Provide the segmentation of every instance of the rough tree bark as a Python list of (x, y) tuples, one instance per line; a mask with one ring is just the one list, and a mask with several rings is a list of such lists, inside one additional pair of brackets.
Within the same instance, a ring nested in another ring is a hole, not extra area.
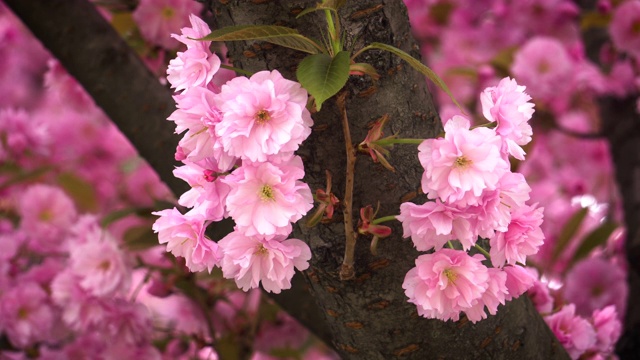
[[(401, 286), (404, 277), (418, 255), (410, 241), (401, 238), (401, 227), (396, 222), (392, 237), (380, 241), (377, 257), (369, 253), (369, 238), (359, 237), (356, 248), (355, 281), (340, 281), (338, 274), (345, 246), (344, 227), (340, 219), (334, 223), (309, 229), (299, 225), (294, 235), (307, 241), (312, 248), (313, 256), (310, 269), (306, 273), (313, 294), (324, 313), (341, 356), (348, 359), (439, 358), (554, 359), (567, 356), (526, 297), (510, 303), (499, 311), (497, 316), (475, 324), (463, 320), (456, 323), (427, 320), (418, 316), (414, 305), (408, 303)], [(422, 76), (396, 57), (380, 52), (367, 52), (358, 59), (374, 65), (382, 77), (377, 83), (366, 77), (352, 78), (348, 83), (347, 109), (353, 142), (357, 144), (365, 138), (369, 124), (386, 113), (391, 117), (387, 133), (398, 133), (406, 137), (434, 137), (441, 129), (440, 122)], [(393, 173), (363, 156), (357, 159), (354, 200), (354, 214), (362, 206), (380, 204), (380, 216), (397, 214), (399, 203), (417, 192), (422, 171), (417, 159), (415, 146), (396, 146), (390, 160), (397, 171)], [(349, 2), (340, 13), (347, 40), (356, 49), (375, 41), (391, 44), (415, 55), (419, 53), (410, 32), (406, 10), (401, 0), (363, 0)], [(346, 158), (339, 113), (334, 101), (328, 100), (320, 113), (314, 114), (314, 131), (298, 153), (303, 157), (307, 174), (305, 179), (313, 189), (324, 188), (326, 169), (333, 174), (333, 188), (338, 197), (344, 196)], [(220, 26), (248, 24), (274, 24), (292, 27), (311, 37), (319, 38), (323, 20), (321, 12), (299, 19), (294, 18), (300, 10), (315, 5), (316, 0), (302, 1), (224, 1), (211, 4)], [(236, 65), (250, 71), (277, 69), (289, 78), (294, 78), (294, 71), (303, 54), (263, 43), (229, 43), (229, 55)]]
[[(563, 359), (568, 357), (525, 296), (502, 307), (497, 315), (474, 325), (464, 320), (456, 323), (422, 319), (418, 316), (414, 306), (407, 302), (400, 284), (417, 255), (410, 242), (401, 238), (401, 228), (395, 224), (393, 237), (382, 240), (376, 256), (369, 254), (367, 238), (358, 239), (356, 255), (356, 280), (340, 281), (337, 276), (344, 248), (344, 228), (340, 222), (311, 229), (298, 228), (295, 234), (309, 243), (313, 251), (311, 269), (307, 273), (313, 295), (320, 306), (334, 343), (343, 357), (351, 359), (432, 358)], [(181, 193), (185, 185), (171, 177), (173, 151), (177, 140), (165, 119), (172, 103), (167, 90), (161, 87), (131, 54), (124, 44), (84, 0), (4, 0), (82, 84), (176, 193)], [(368, 124), (384, 114), (392, 116), (388, 131), (412, 137), (432, 137), (440, 130), (440, 124), (422, 77), (397, 58), (378, 52), (370, 52), (358, 59), (373, 64), (383, 76), (376, 84), (368, 78), (355, 78), (349, 81), (347, 107), (354, 143), (364, 139)], [(354, 209), (381, 201), (380, 215), (396, 214), (402, 198), (417, 191), (421, 172), (414, 147), (397, 147), (390, 158), (398, 172), (392, 174), (364, 157), (358, 159)], [(389, 43), (416, 55), (417, 51), (409, 32), (407, 16), (401, 0), (351, 1), (341, 13), (348, 38), (358, 49), (365, 40)], [(324, 186), (325, 168), (333, 172), (335, 193), (342, 197), (345, 162), (344, 147), (338, 113), (334, 102), (329, 100), (321, 112), (314, 115), (314, 132), (299, 153), (305, 160), (306, 180), (313, 189)], [(300, 1), (255, 1), (217, 1), (214, 10), (221, 25), (240, 24), (282, 24), (297, 28), (304, 33), (319, 38), (320, 19), (314, 15), (295, 21), (295, 14), (302, 8), (315, 5), (316, 0)], [(278, 69), (290, 78), (301, 54), (262, 43), (253, 44), (230, 44), (230, 53), (237, 65), (249, 70)], [(280, 304), (314, 330), (322, 332), (322, 320), (310, 319), (308, 314), (295, 312), (291, 302), (314, 308), (303, 291), (299, 298), (288, 299)]]

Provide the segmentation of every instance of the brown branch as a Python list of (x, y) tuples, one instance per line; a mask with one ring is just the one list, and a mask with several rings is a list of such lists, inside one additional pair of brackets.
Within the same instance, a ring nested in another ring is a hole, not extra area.
[(345, 249), (343, 262), (340, 269), (339, 275), (341, 280), (352, 280), (355, 276), (354, 261), (354, 257), (357, 234), (354, 230), (353, 221), (353, 195), (356, 159), (356, 153), (352, 142), (345, 103), (348, 92), (344, 90), (337, 98), (337, 104), (341, 119), (345, 143), (346, 156), (347, 160), (345, 184), (345, 190), (343, 203), (343, 207), (345, 234)]

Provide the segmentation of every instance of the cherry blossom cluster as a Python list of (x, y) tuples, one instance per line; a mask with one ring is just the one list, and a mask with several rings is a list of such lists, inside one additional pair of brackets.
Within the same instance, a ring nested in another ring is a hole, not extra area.
[[(468, 118), (457, 115), (448, 120), (444, 127), (444, 137), (426, 140), (420, 144), (418, 157), (424, 169), (421, 185), (423, 191), (431, 201), (419, 205), (410, 202), (401, 204), (398, 218), (402, 223), (405, 237), (410, 237), (418, 251), (436, 251), (417, 257), (416, 266), (407, 273), (403, 285), (410, 302), (416, 304), (419, 314), (425, 317), (457, 321), (462, 311), (473, 322), (486, 318), (485, 306), (490, 314), (495, 314), (499, 305), (524, 293), (533, 283), (533, 277), (522, 267), (527, 256), (535, 254), (545, 238), (540, 228), (543, 219), (542, 208), (527, 204), (530, 188), (522, 175), (510, 170), (509, 155), (522, 160), (525, 154), (521, 146), (531, 141), (532, 129), (528, 123), (534, 111), (530, 96), (512, 78), (504, 78), (495, 86), (485, 89), (480, 96), (484, 116), (491, 122), (487, 126), (471, 127)], [(491, 248), (487, 256), (492, 268), (484, 264), (485, 256), (480, 254), (470, 255), (468, 251), (478, 246), (477, 239), (487, 239)], [(451, 241), (455, 241), (460, 245), (457, 249)]]
[[(301, 181), (304, 175), (302, 159), (294, 153), (311, 132), (312, 120), (306, 107), (308, 94), (298, 83), (286, 79), (277, 71), (261, 71), (249, 77), (236, 77), (219, 86), (212, 81), (222, 65), (219, 57), (209, 49), (211, 42), (194, 40), (210, 33), (209, 27), (193, 14), (190, 18), (191, 27), (183, 28), (181, 35), (171, 35), (188, 47), (169, 62), (167, 79), (177, 93), (174, 97), (178, 108), (168, 119), (176, 123), (176, 133), (184, 133), (176, 152), (176, 159), (184, 164), (173, 171), (175, 176), (186, 181), (192, 188), (181, 196), (178, 203), (190, 209), (183, 214), (175, 208), (156, 212), (160, 217), (152, 228), (158, 233), (160, 244), (167, 244), (167, 251), (186, 260), (187, 267), (194, 272), (220, 267), (225, 278), (235, 279), (237, 285), (245, 291), (262, 285), (265, 290), (277, 293), (291, 287), (290, 281), (296, 269), (305, 270), (312, 253), (307, 245), (299, 239), (287, 239), (292, 230), (292, 224), (300, 219), (312, 208), (313, 198), (309, 186)], [(228, 217), (235, 222), (234, 231), (216, 243), (204, 234), (208, 225)]]

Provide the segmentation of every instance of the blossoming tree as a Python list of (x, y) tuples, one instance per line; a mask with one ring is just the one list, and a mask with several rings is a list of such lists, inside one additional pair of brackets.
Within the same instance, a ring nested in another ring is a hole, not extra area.
[[(315, 3), (206, 3), (216, 16), (216, 27), (251, 24), (283, 24), (318, 40), (329, 33), (326, 42), (332, 56), (310, 66), (298, 51), (265, 43), (229, 42), (229, 60), (253, 76), (237, 77), (220, 85), (213, 80), (222, 65), (220, 59), (209, 51), (209, 42), (196, 40), (210, 32), (206, 24), (192, 16), (191, 25), (173, 36), (188, 48), (168, 63), (167, 80), (176, 92), (177, 111), (166, 111), (167, 95), (121, 45), (93, 9), (82, 2), (47, 5), (46, 1), (37, 5), (54, 20), (57, 12), (81, 11), (85, 23), (57, 29), (38, 17), (38, 10), (8, 1), (34, 29), (76, 76), (155, 167), (189, 211), (160, 210), (154, 228), (167, 251), (183, 259), (190, 272), (210, 271), (216, 266), (243, 291), (260, 286), (273, 294), (292, 287), (274, 299), (325, 339), (345, 358), (428, 357), (438, 353), (460, 358), (490, 355), (508, 358), (563, 358), (567, 356), (526, 297), (515, 299), (533, 284), (534, 277), (520, 266), (542, 246), (542, 207), (526, 203), (531, 190), (521, 174), (511, 171), (511, 159), (524, 160), (532, 134), (529, 124), (534, 108), (524, 87), (507, 77), (480, 95), (482, 114), (489, 124), (474, 128), (464, 113), (447, 118), (443, 129), (421, 75), (411, 67), (425, 70), (407, 55), (417, 55), (401, 1), (323, 2), (314, 14)], [(78, 245), (69, 255), (69, 273), (54, 283), (61, 294), (69, 293), (69, 283), (95, 262), (117, 272), (124, 267), (110, 240)], [(560, 340), (574, 359), (595, 348), (595, 333), (588, 321), (575, 318), (572, 304), (545, 319), (556, 335), (576, 329)], [(352, 50), (351, 76), (337, 94), (306, 80), (305, 71), (324, 66), (329, 70)], [(184, 133), (174, 158), (184, 164), (172, 171), (167, 154), (173, 128), (130, 124), (132, 113), (148, 119), (150, 109), (159, 109), (156, 116), (174, 121), (176, 133)], [(87, 70), (108, 68), (109, 61), (114, 64), (112, 87), (145, 104), (122, 110), (122, 98), (109, 93), (102, 84), (94, 86)], [(125, 286), (120, 277), (85, 277), (79, 286), (96, 297)], [(57, 30), (75, 38), (73, 43), (94, 42), (103, 51), (89, 52), (92, 62), (66, 52), (64, 43), (56, 45)], [(610, 307), (593, 313), (593, 327), (607, 328), (616, 314)], [(319, 207), (312, 219), (323, 224), (311, 228), (297, 222), (312, 208), (312, 188)], [(133, 88), (118, 83), (117, 73), (140, 80)], [(315, 108), (300, 85), (292, 81), (296, 67), (299, 79), (315, 99)], [(294, 269), (306, 270), (308, 290), (293, 275)], [(210, 223), (229, 217), (235, 221), (234, 230)], [(329, 30), (309, 29), (308, 23), (322, 23), (324, 12)], [(36, 289), (24, 288), (37, 303), (46, 297)], [(79, 29), (99, 28), (89, 37)], [(325, 315), (321, 321), (309, 314), (310, 310)], [(390, 130), (396, 135), (382, 139), (382, 132)], [(356, 147), (381, 165), (356, 153)], [(382, 225), (398, 214), (396, 222)], [(172, 173), (191, 187), (174, 180)], [(603, 340), (608, 352), (612, 341)], [(153, 133), (158, 142), (148, 144)], [(21, 214), (28, 221), (29, 210)]]

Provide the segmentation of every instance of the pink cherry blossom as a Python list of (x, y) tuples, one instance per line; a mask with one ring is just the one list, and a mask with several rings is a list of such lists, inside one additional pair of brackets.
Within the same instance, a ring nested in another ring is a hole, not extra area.
[(110, 296), (118, 294), (122, 294), (128, 290), (129, 284), (129, 270), (123, 252), (118, 248), (117, 241), (111, 234), (102, 230), (99, 230), (87, 235), (87, 240), (82, 244), (76, 246), (72, 246), (70, 250), (69, 269), (80, 278), (80, 285), (83, 289), (96, 296)]
[(596, 344), (596, 334), (591, 324), (585, 319), (575, 314), (575, 307), (572, 303), (564, 306), (561, 310), (551, 315), (544, 317), (545, 321), (559, 341), (567, 351), (572, 359), (577, 359), (587, 350)]
[(624, 2), (615, 8), (609, 29), (612, 40), (614, 44), (619, 50), (628, 52), (636, 58), (636, 60), (640, 59), (640, 33), (638, 30), (638, 23), (640, 23), (640, 1), (634, 0)]
[(37, 184), (29, 187), (21, 194), (18, 200), (18, 212), (21, 218), (20, 227), (26, 230), (30, 235), (30, 247), (38, 251), (62, 250), (60, 247), (63, 240), (66, 230), (70, 227), (77, 217), (77, 213), (73, 201), (68, 197), (64, 191), (54, 186), (41, 184)]
[(561, 98), (566, 97), (570, 94), (570, 87), (574, 69), (573, 64), (567, 50), (564, 45), (554, 38), (541, 36), (538, 36), (531, 39), (527, 42), (516, 52), (511, 69), (513, 75), (518, 81), (526, 86), (530, 95), (537, 99), (544, 101), (555, 101), (559, 94)]
[(415, 304), (420, 315), (429, 318), (437, 318), (445, 321), (450, 319), (457, 321), (461, 312), (470, 308), (480, 299), (489, 286), (489, 274), (487, 268), (480, 262), (485, 258), (481, 255), (468, 256), (467, 252), (444, 248), (433, 253), (419, 256), (415, 261), (416, 267), (412, 268), (406, 275), (403, 283), (403, 287), (410, 302)]
[(527, 291), (533, 285), (537, 278), (534, 274), (522, 266), (516, 265), (513, 266), (510, 265), (503, 267), (503, 271), (507, 274), (506, 285), (508, 292), (506, 296), (507, 301), (518, 297)]
[(616, 307), (614, 305), (610, 305), (603, 308), (594, 310), (592, 317), (593, 321), (593, 326), (596, 332), (596, 342), (595, 347), (600, 353), (611, 354), (614, 350), (614, 348), (622, 332), (622, 324), (616, 311)]
[(573, 266), (568, 272), (565, 278), (565, 285), (563, 289), (563, 294), (566, 300), (575, 304), (576, 313), (582, 316), (590, 316), (593, 311), (603, 308), (609, 305), (615, 305), (619, 314), (624, 314), (626, 307), (626, 301), (629, 290), (628, 288), (626, 272), (617, 264), (605, 259), (599, 257), (595, 257), (580, 261)]
[(528, 122), (532, 117), (534, 104), (530, 102), (531, 97), (524, 92), (525, 86), (518, 85), (515, 80), (507, 77), (501, 80), (497, 86), (488, 88), (483, 91), (480, 97), (483, 113), (486, 119), (492, 122), (497, 122), (496, 132), (503, 140), (502, 150), (520, 160), (524, 160), (525, 151), (520, 146), (525, 145), (531, 141), (533, 131)]
[(160, 244), (167, 244), (166, 250), (175, 256), (183, 257), (186, 262), (186, 266), (193, 272), (202, 271), (206, 269), (210, 272), (214, 267), (219, 265), (222, 255), (217, 243), (207, 238), (204, 233), (206, 227), (204, 215), (192, 210), (183, 215), (175, 208), (152, 213), (156, 215), (160, 216), (153, 225), (153, 229), (158, 235)]
[(167, 69), (167, 79), (175, 91), (184, 91), (191, 88), (198, 87), (206, 87), (212, 81), (213, 77), (220, 68), (221, 62), (218, 56), (209, 51), (205, 51), (199, 48), (195, 47), (177, 53), (177, 57), (169, 61), (169, 65)]
[(446, 242), (450, 240), (459, 240), (463, 245), (466, 251), (475, 244), (477, 236), (474, 232), (469, 217), (464, 211), (443, 203), (438, 199), (421, 205), (417, 205), (409, 202), (400, 205), (400, 214), (396, 218), (402, 222), (404, 232), (403, 237), (408, 237), (410, 236), (417, 250), (422, 251), (427, 251), (433, 248), (437, 250), (443, 247)]
[(202, 5), (196, 2), (183, 1), (179, 0), (141, 0), (133, 13), (133, 18), (138, 25), (142, 36), (150, 42), (168, 49), (174, 49), (177, 45), (176, 41), (171, 38), (170, 34), (177, 33), (180, 28), (187, 24), (188, 14), (200, 13)]
[(215, 176), (216, 170), (202, 168), (196, 164), (186, 162), (186, 165), (176, 168), (172, 174), (177, 177), (186, 181), (192, 188), (183, 194), (179, 200), (179, 204), (188, 207), (201, 207), (200, 213), (204, 214), (206, 220), (213, 221), (219, 221), (227, 216), (227, 211), (225, 206), (226, 198), (230, 190), (230, 186), (223, 182), (221, 178)]
[(490, 315), (495, 315), (500, 304), (504, 305), (506, 296), (508, 292), (506, 285), (506, 280), (507, 276), (505, 272), (500, 269), (494, 268), (488, 268), (489, 279), (488, 282), (488, 287), (479, 300), (478, 298), (470, 309), (465, 310), (465, 313), (470, 321), (476, 322), (487, 318), (487, 314), (484, 309), (486, 307)]
[(221, 140), (225, 151), (230, 155), (253, 161), (266, 161), (268, 156), (283, 152), (291, 152), (297, 150), (299, 146), (310, 134), (310, 128), (313, 123), (309, 112), (306, 108), (307, 98), (307, 93), (300, 84), (283, 78), (279, 71), (260, 71), (249, 78), (237, 77), (224, 84), (216, 98), (216, 104), (223, 114), (223, 118), (215, 127), (216, 134)]
[(299, 181), (304, 175), (304, 171), (301, 158), (297, 156), (293, 156), (287, 160), (279, 160), (278, 162), (246, 163), (222, 180), (232, 188), (226, 199), (226, 205), (230, 215), (238, 227), (248, 236), (259, 234), (266, 235), (278, 234), (283, 235), (288, 235), (292, 228), (291, 223), (299, 220), (312, 208), (313, 202), (311, 191), (307, 184)]
[(37, 342), (46, 341), (51, 338), (55, 319), (54, 310), (49, 302), (47, 293), (37, 284), (30, 282), (25, 282), (8, 290), (0, 296), (0, 329), (3, 329), (10, 341), (15, 347), (22, 348), (35, 344)]
[(176, 133), (185, 133), (179, 144), (179, 148), (185, 158), (192, 162), (205, 162), (222, 171), (226, 171), (232, 168), (237, 158), (229, 155), (222, 148), (222, 144), (215, 133), (215, 126), (222, 120), (222, 115), (214, 102), (214, 93), (207, 88), (195, 87), (185, 93), (173, 96), (178, 108), (167, 119), (176, 123)]
[(189, 14), (189, 21), (192, 27), (185, 27), (181, 29), (181, 35), (173, 34), (170, 36), (186, 45), (188, 49), (195, 48), (199, 48), (204, 51), (208, 51), (212, 42), (210, 41), (193, 40), (196, 39), (202, 38), (211, 33), (210, 27), (200, 18), (193, 14)]
[(492, 263), (494, 267), (502, 267), (505, 263), (514, 265), (518, 262), (524, 264), (527, 256), (537, 254), (539, 247), (544, 243), (544, 235), (540, 227), (543, 220), (543, 208), (536, 208), (535, 205), (515, 208), (511, 215), (511, 221), (506, 232), (496, 232), (495, 236), (490, 239), (490, 243), (491, 247), (490, 251)]
[(541, 281), (537, 270), (531, 267), (527, 267), (526, 270), (530, 271), (536, 280), (533, 283), (532, 287), (527, 290), (527, 294), (530, 298), (537, 310), (539, 312), (544, 315), (549, 314), (553, 310), (554, 300), (550, 293), (549, 289), (548, 282)]
[(438, 198), (446, 202), (455, 202), (460, 206), (477, 204), (478, 198), (484, 190), (495, 190), (500, 178), (509, 168), (508, 162), (500, 156), (501, 140), (492, 129), (478, 128), (471, 130), (469, 120), (460, 116), (455, 116), (445, 124), (445, 137), (437, 139), (426, 139), (419, 147), (419, 159), (425, 170), (422, 180), (422, 189), (428, 194), (429, 198)]
[(294, 274), (294, 268), (301, 271), (308, 268), (308, 261), (311, 257), (311, 252), (307, 244), (297, 239), (288, 239), (284, 236), (265, 238), (261, 236), (247, 236), (237, 230), (224, 237), (219, 243), (224, 252), (224, 258), (222, 264), (223, 276), (228, 279), (235, 279), (237, 286), (245, 291), (257, 287), (261, 282), (264, 289), (269, 292), (279, 293), (284, 289), (289, 289), (291, 285), (290, 281)]

